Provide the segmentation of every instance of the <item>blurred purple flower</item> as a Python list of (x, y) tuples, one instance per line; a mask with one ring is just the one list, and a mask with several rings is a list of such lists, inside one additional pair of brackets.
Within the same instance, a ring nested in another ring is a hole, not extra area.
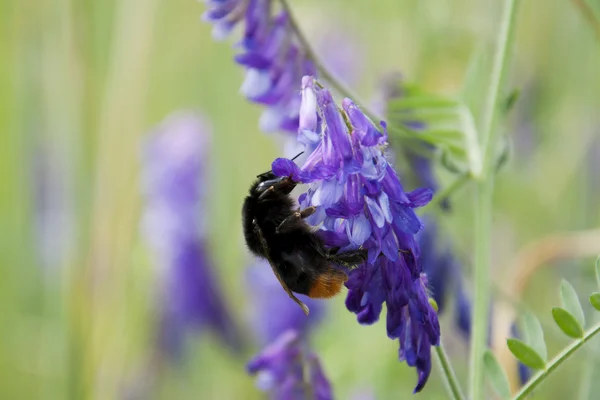
[[(301, 309), (291, 302), (267, 263), (262, 262), (250, 267), (247, 273), (247, 281), (251, 293), (250, 297), (253, 305), (252, 325), (260, 343), (265, 347), (263, 351), (247, 364), (249, 372), (258, 375), (257, 383), (260, 389), (270, 392), (272, 398), (276, 400), (313, 399), (333, 399), (331, 387), (321, 368), (319, 361), (315, 354), (309, 352), (308, 337), (308, 330), (316, 324), (322, 317), (324, 305), (322, 301), (311, 299), (302, 295), (297, 295), (309, 306), (311, 313), (307, 317)], [(310, 372), (308, 377), (304, 378), (305, 365)]]
[[(288, 13), (269, 0), (206, 0), (208, 9), (202, 17), (213, 24), (213, 38), (224, 40), (238, 23), (244, 25), (243, 39), (237, 44), (241, 51), (234, 59), (246, 69), (245, 79), (241, 87), (241, 93), (253, 102), (265, 105), (267, 108), (260, 117), (259, 125), (262, 130), (269, 132), (280, 130), (296, 133), (298, 128), (300, 97), (298, 91), (298, 85), (304, 75), (317, 75), (318, 71), (292, 28)], [(324, 56), (325, 65), (331, 66), (333, 72), (347, 79), (356, 79), (361, 63), (355, 60), (356, 50), (351, 42), (334, 30), (324, 31), (318, 47)]]
[[(361, 42), (355, 31), (334, 23), (330, 19), (324, 20), (314, 15), (310, 15), (309, 18), (313, 18), (313, 24), (307, 27), (306, 34), (310, 35), (309, 41), (314, 44), (315, 51), (320, 55), (325, 66), (330, 73), (344, 81), (348, 85), (352, 86), (357, 84), (363, 74), (365, 61), (369, 58), (363, 57), (366, 50), (365, 44)], [(319, 12), (321, 17), (324, 15)]]
[[(414, 175), (418, 185), (430, 189), (434, 193), (438, 191), (439, 185), (434, 173), (431, 156), (427, 156), (407, 149), (405, 154), (410, 166), (410, 172)], [(423, 146), (425, 151), (431, 152), (434, 148), (431, 146)]]
[(431, 368), (430, 346), (439, 344), (440, 329), (437, 316), (428, 300), (427, 283), (418, 260), (420, 252), (415, 236), (423, 227), (413, 209), (425, 205), (431, 198), (431, 190), (419, 189), (405, 194), (401, 182), (381, 150), (388, 144), (385, 123), (381, 122), (382, 130), (378, 129), (350, 99), (344, 99), (341, 110), (335, 103), (329, 91), (321, 87), (311, 76), (303, 77), (299, 135), (305, 143), (317, 146), (301, 168), (289, 159), (276, 159), (271, 166), (277, 176), (289, 176), (296, 181), (310, 184), (308, 192), (299, 197), (301, 208), (315, 206), (318, 211), (306, 220), (312, 225), (321, 227), (320, 232), (327, 245), (344, 251), (362, 248), (368, 252), (368, 261), (350, 272), (346, 285), (349, 290), (346, 302), (347, 308), (357, 314), (359, 323), (372, 324), (378, 320), (384, 301), (387, 306), (387, 333), (390, 338), (400, 340), (399, 358), (417, 369), (419, 377), (415, 392), (421, 391), (427, 381)]
[(320, 362), (316, 354), (310, 353), (307, 357), (309, 368), (309, 374), (310, 372), (309, 380), (312, 390), (312, 398), (316, 400), (329, 400), (333, 399), (333, 395), (331, 386), (323, 370)]
[(316, 69), (305, 53), (292, 33), (288, 14), (284, 11), (273, 13), (272, 0), (206, 0), (209, 9), (204, 13), (204, 19), (213, 23), (213, 36), (218, 39), (226, 37), (234, 25), (244, 20), (245, 29), (243, 38), (239, 44), (242, 52), (235, 57), (237, 63), (246, 68), (246, 76), (240, 91), (250, 100), (267, 106), (260, 119), (260, 128), (268, 132), (279, 130), (296, 132), (298, 124), (298, 112), (300, 101), (297, 91), (297, 86), (303, 75), (316, 73)]
[[(287, 330), (280, 334), (278, 338), (269, 345), (247, 364), (248, 373), (257, 375), (257, 384), (261, 390), (269, 392), (273, 400), (302, 400), (306, 399), (325, 400), (332, 400), (333, 396), (330, 384), (324, 374), (319, 361), (315, 354), (309, 352), (304, 341), (299, 333), (294, 330)], [(305, 370), (309, 371), (305, 377)]]
[(146, 200), (142, 218), (143, 233), (155, 254), (157, 263), (161, 268), (162, 298), (160, 345), (172, 355), (179, 354), (184, 336), (190, 328), (199, 329), (212, 328), (229, 345), (235, 348), (239, 345), (237, 334), (218, 288), (218, 284), (206, 246), (203, 209), (206, 163), (206, 157), (210, 150), (209, 130), (202, 118), (194, 113), (179, 113), (169, 117), (156, 128), (146, 140), (143, 149), (143, 187)]
[[(458, 279), (458, 286), (456, 290), (455, 317), (455, 323), (460, 332), (464, 335), (465, 338), (470, 338), (471, 331), (472, 313), (472, 305), (471, 301), (468, 297), (463, 288), (463, 284), (461, 279)], [(490, 329), (491, 331), (491, 324)]]
[(310, 327), (312, 327), (321, 319), (324, 312), (324, 302), (319, 300), (311, 299), (303, 295), (296, 295), (312, 310), (308, 316), (294, 303), (289, 301), (288, 296), (273, 273), (271, 267), (264, 261), (250, 267), (247, 272), (247, 279), (252, 307), (251, 323), (258, 340), (263, 345), (273, 342), (284, 332), (288, 330), (295, 330), (304, 337)]

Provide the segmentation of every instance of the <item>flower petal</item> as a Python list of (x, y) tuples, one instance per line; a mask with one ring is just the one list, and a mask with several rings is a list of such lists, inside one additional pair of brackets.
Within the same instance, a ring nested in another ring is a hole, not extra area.
[(346, 230), (351, 243), (357, 246), (361, 246), (367, 239), (371, 234), (371, 226), (367, 218), (362, 214), (359, 215), (349, 220), (346, 226)]
[(411, 207), (421, 207), (427, 204), (431, 201), (433, 194), (432, 190), (427, 188), (419, 188), (407, 194), (407, 196), (410, 202)]
[(365, 196), (365, 201), (369, 209), (371, 217), (375, 223), (377, 227), (382, 228), (385, 223), (385, 218), (382, 210), (375, 200), (371, 199), (369, 196)]

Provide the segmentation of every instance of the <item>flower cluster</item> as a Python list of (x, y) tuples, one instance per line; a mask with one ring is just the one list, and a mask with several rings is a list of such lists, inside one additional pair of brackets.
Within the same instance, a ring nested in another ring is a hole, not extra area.
[(205, 0), (209, 8), (204, 15), (204, 19), (213, 23), (213, 36), (219, 40), (227, 37), (235, 25), (243, 21), (245, 29), (243, 37), (239, 45), (243, 51), (235, 57), (235, 61), (246, 68), (246, 76), (241, 88), (242, 94), (252, 101), (267, 106), (260, 119), (260, 128), (268, 132), (280, 130), (296, 133), (299, 117), (298, 112), (300, 101), (296, 88), (302, 77), (308, 74), (316, 74), (315, 66), (307, 57), (304, 50), (291, 30), (289, 16), (285, 10), (274, 12), (275, 5), (272, 0)]
[(323, 88), (310, 75), (302, 79), (302, 101), (300, 109), (299, 135), (305, 143), (314, 145), (315, 149), (301, 168), (289, 159), (276, 159), (272, 165), (273, 172), (280, 176), (289, 176), (295, 181), (309, 184), (309, 190), (299, 197), (301, 207), (315, 206), (317, 210), (306, 222), (321, 227), (319, 231), (328, 246), (340, 248), (340, 252), (363, 248), (369, 256), (366, 262), (350, 272), (346, 285), (349, 290), (346, 301), (347, 309), (357, 314), (359, 323), (370, 324), (378, 321), (384, 301), (387, 307), (387, 332), (389, 337), (400, 341), (399, 357), (418, 370), (418, 382), (415, 393), (423, 388), (429, 376), (431, 368), (430, 346), (439, 344), (440, 330), (436, 313), (429, 302), (426, 279), (419, 262), (420, 251), (415, 236), (423, 227), (413, 209), (429, 203), (432, 191), (422, 188), (406, 194), (399, 179), (383, 153), (387, 138), (384, 122), (379, 130), (350, 99), (343, 99), (341, 110), (335, 103), (329, 91)]
[[(298, 332), (294, 330), (286, 330), (278, 338), (248, 363), (247, 370), (252, 374), (256, 374), (259, 387), (265, 391), (269, 391), (273, 399), (280, 400), (302, 400), (308, 398), (318, 400), (332, 400), (333, 396), (330, 384), (324, 374), (319, 361), (315, 355), (307, 350), (305, 343)], [(305, 367), (308, 367), (308, 372), (305, 377)]]
[(204, 122), (199, 116), (191, 113), (180, 113), (167, 118), (147, 139), (143, 148), (143, 186), (146, 201), (142, 219), (143, 232), (156, 256), (161, 275), (162, 307), (161, 346), (171, 354), (175, 355), (179, 353), (183, 337), (188, 328), (212, 328), (232, 347), (238, 347), (238, 338), (222, 298), (205, 243), (205, 231), (200, 212), (203, 201), (202, 185), (203, 181), (204, 161), (209, 150), (209, 131)]
[[(257, 382), (260, 389), (268, 391), (275, 400), (283, 400), (313, 398), (327, 400), (333, 398), (331, 387), (323, 372), (316, 355), (309, 350), (308, 337), (309, 330), (322, 317), (324, 303), (299, 295), (312, 311), (308, 318), (295, 303), (291, 303), (266, 261), (249, 268), (247, 278), (249, 285), (251, 302), (254, 306), (254, 311), (251, 319), (253, 328), (260, 343), (267, 347), (247, 364), (249, 372), (258, 376)], [(309, 376), (304, 376), (305, 365), (310, 370)], [(309, 390), (314, 397), (307, 395)]]

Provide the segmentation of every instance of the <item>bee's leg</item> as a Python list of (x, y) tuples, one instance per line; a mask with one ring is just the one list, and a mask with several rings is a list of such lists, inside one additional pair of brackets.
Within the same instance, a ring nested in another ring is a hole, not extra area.
[(361, 249), (340, 253), (328, 253), (326, 256), (330, 261), (336, 264), (349, 268), (354, 268), (366, 261), (368, 257), (368, 253), (367, 250)]
[(272, 269), (274, 274), (280, 283), (284, 290), (292, 300), (298, 304), (306, 315), (310, 314), (307, 306), (295, 296), (288, 286), (282, 278), (269, 255), (269, 249), (268, 245), (255, 218), (253, 221), (254, 229), (262, 245), (265, 257), (269, 263)]
[(304, 209), (300, 211), (295, 212), (289, 216), (283, 221), (279, 225), (276, 230), (277, 233), (281, 233), (286, 231), (295, 226), (301, 220), (308, 217), (316, 212), (316, 207), (312, 206)]
[(315, 206), (311, 206), (299, 211), (302, 219), (306, 218), (312, 215), (316, 212), (316, 208)]
[(274, 186), (270, 186), (270, 187), (262, 192), (258, 198), (259, 201), (263, 200), (266, 197), (275, 192), (275, 188)]
[(263, 182), (264, 186), (269, 185), (260, 195), (258, 199), (261, 200), (276, 192), (282, 193), (287, 195), (293, 190), (297, 183), (293, 181), (288, 177), (281, 177)]

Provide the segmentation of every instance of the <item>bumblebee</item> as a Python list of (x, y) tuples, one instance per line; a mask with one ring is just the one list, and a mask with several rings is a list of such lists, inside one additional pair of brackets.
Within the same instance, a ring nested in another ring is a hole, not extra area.
[(248, 247), (253, 254), (267, 260), (283, 288), (292, 299), (308, 314), (308, 307), (293, 294), (296, 293), (306, 295), (311, 298), (329, 298), (339, 293), (348, 277), (343, 268), (351, 268), (365, 261), (367, 257), (365, 250), (358, 250), (341, 253), (335, 248), (327, 248), (319, 235), (304, 219), (315, 213), (316, 208), (295, 209), (295, 203), (290, 194), (297, 185), (289, 176), (278, 177), (269, 171), (257, 176), (257, 180), (252, 185), (244, 202), (242, 212), (244, 236)]

